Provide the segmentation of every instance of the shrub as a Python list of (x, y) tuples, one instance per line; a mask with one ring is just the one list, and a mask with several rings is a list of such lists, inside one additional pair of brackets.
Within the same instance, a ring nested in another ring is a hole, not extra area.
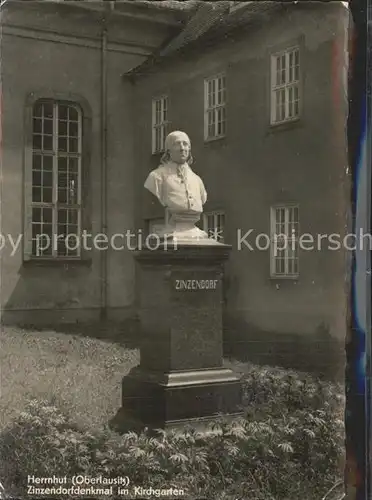
[(244, 499), (249, 500), (279, 500), (321, 498), (339, 476), (339, 462), (343, 452), (343, 423), (339, 416), (341, 399), (336, 387), (280, 371), (255, 369), (247, 375), (244, 383), (246, 400), (249, 404), (244, 417), (232, 423), (219, 419), (214, 423), (212, 434), (199, 433), (192, 429), (186, 429), (181, 433), (169, 431), (158, 431), (156, 436), (144, 432), (140, 434), (129, 432), (120, 436), (106, 428), (93, 433), (86, 429), (80, 428), (56, 407), (44, 401), (32, 401), (11, 427), (0, 434), (0, 456), (7, 459), (0, 463), (0, 476), (4, 481), (5, 488), (19, 496), (24, 495), (28, 474), (43, 477), (58, 475), (70, 477), (77, 474), (108, 477), (129, 476), (132, 484), (156, 488), (184, 488), (191, 498), (205, 497), (220, 500)]

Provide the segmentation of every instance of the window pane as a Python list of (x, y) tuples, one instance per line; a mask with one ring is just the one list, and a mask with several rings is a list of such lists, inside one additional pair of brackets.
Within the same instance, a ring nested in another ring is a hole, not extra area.
[(44, 223), (48, 223), (51, 224), (52, 222), (52, 208), (44, 208), (46, 207), (42, 208), (42, 219)]
[(275, 69), (276, 79), (275, 81), (277, 86), (281, 84), (281, 58), (277, 56), (275, 58)]
[(299, 51), (298, 49), (294, 51), (294, 64), (298, 69), (299, 65)]
[(296, 258), (293, 263), (294, 264), (293, 269), (294, 274), (298, 274), (299, 272), (299, 263), (298, 258)]
[[(208, 123), (210, 126), (214, 125), (215, 121), (215, 110), (210, 110), (212, 111), (208, 111), (207, 118), (208, 116)], [(214, 127), (213, 128), (214, 130)]]
[(59, 157), (58, 160), (58, 170), (61, 171), (67, 171), (67, 157)]
[(289, 259), (291, 260), (288, 260), (288, 273), (289, 275), (293, 275), (294, 273), (294, 264), (293, 266), (294, 262), (293, 259)]
[(294, 95), (294, 116), (299, 116), (299, 89), (298, 84), (293, 87)]
[(68, 212), (68, 220), (69, 226), (73, 227), (76, 226), (77, 228), (78, 220), (78, 210), (76, 209), (69, 209)]
[(69, 136), (72, 137), (78, 137), (78, 124), (75, 122), (69, 122)]
[(76, 109), (74, 108), (75, 107), (69, 106), (68, 113), (68, 118), (70, 121), (73, 120), (77, 121), (78, 119), (78, 113)]
[(52, 187), (53, 185), (53, 177), (52, 172), (44, 171), (43, 172), (42, 180), (43, 184), (43, 187)]
[(43, 116), (46, 118), (53, 118), (53, 103), (49, 102), (43, 104)]
[(62, 152), (67, 152), (67, 139), (62, 137), (59, 137), (58, 140), (58, 150)]
[(51, 119), (44, 119), (43, 122), (43, 133), (46, 134), (53, 135), (53, 120)]
[(60, 224), (66, 224), (67, 222), (67, 210), (65, 209), (60, 209), (58, 210), (57, 219), (57, 223)]
[(32, 255), (34, 256), (38, 256), (37, 249), (37, 243), (35, 239), (32, 239)]
[(68, 169), (69, 167), (69, 172), (78, 174), (78, 158), (74, 157), (70, 157), (69, 160), (69, 164)]
[(293, 212), (293, 220), (298, 223), (299, 221), (299, 212), (298, 207), (294, 207)]
[(53, 150), (53, 137), (48, 135), (44, 135), (43, 138), (43, 150), (49, 150), (49, 151)]
[(33, 187), (32, 190), (32, 201), (35, 202), (41, 202), (41, 188), (39, 187)]
[(67, 228), (67, 223), (62, 223), (64, 224), (59, 223), (58, 225), (57, 223), (57, 232), (59, 236), (61, 236), (60, 240), (62, 240), (62, 236), (64, 240), (68, 233)]
[(274, 121), (277, 122), (280, 120), (280, 111), (279, 94), (277, 90), (274, 94), (275, 106), (275, 117)]
[(61, 136), (67, 136), (68, 130), (68, 122), (60, 119), (58, 122), (58, 135)]
[(62, 239), (57, 242), (57, 255), (63, 257), (63, 256), (67, 256), (67, 251), (64, 239)]
[(41, 155), (37, 154), (33, 154), (33, 158), (32, 169), (35, 170), (41, 170), (41, 165), (42, 159)]
[(32, 210), (32, 220), (33, 224), (38, 223), (42, 224), (41, 223), (45, 224), (46, 223), (50, 225), (52, 222), (52, 208), (40, 207), (34, 207)]
[(276, 273), (279, 274), (284, 274), (285, 272), (285, 268), (284, 253), (282, 250), (278, 250), (277, 252), (276, 265)]
[(53, 157), (50, 155), (44, 155), (43, 158), (43, 170), (46, 171), (52, 171), (53, 167)]
[(226, 123), (224, 120), (222, 123), (221, 121), (220, 128), (220, 135), (222, 136), (226, 134)]
[(299, 80), (299, 66), (295, 66), (294, 69), (294, 80), (297, 81)]
[(42, 234), (42, 224), (35, 223), (33, 224), (32, 225), (32, 238), (36, 238), (40, 235)]
[(73, 153), (77, 153), (78, 151), (78, 140), (73, 138), (74, 139), (69, 139), (69, 152)]
[(294, 114), (295, 116), (299, 116), (299, 105), (298, 101), (295, 101), (294, 104)]
[(62, 236), (58, 242), (58, 250), (57, 248), (58, 255), (67, 256), (71, 256), (78, 255), (78, 249), (79, 241), (76, 236), (78, 235), (77, 229), (77, 225), (73, 225), (68, 222), (70, 217), (69, 210), (58, 210), (58, 223), (57, 228), (58, 234)]
[(208, 81), (207, 85), (208, 91), (207, 89), (208, 103), (208, 108), (211, 108), (213, 104), (212, 97), (212, 82), (210, 81)]
[(40, 208), (33, 208), (32, 211), (32, 222), (41, 222), (42, 218), (42, 209)]
[(285, 119), (285, 93), (286, 89), (284, 88), (279, 91), (280, 99), (280, 109), (279, 113), (280, 119), (281, 121)]
[(285, 84), (286, 80), (286, 66), (285, 55), (284, 53), (281, 57), (281, 84)]
[(53, 192), (52, 188), (47, 187), (43, 187), (42, 192), (42, 201), (46, 203), (52, 203), (52, 196)]
[(294, 59), (294, 53), (293, 51), (289, 53), (289, 66), (288, 81), (291, 82), (293, 81), (293, 77)]
[(66, 105), (59, 105), (58, 110), (58, 115), (59, 119), (63, 120), (67, 120), (68, 118), (68, 110)]
[(36, 135), (36, 133), (33, 137), (33, 149), (36, 150), (41, 150), (41, 145), (42, 141), (41, 137), (43, 136), (39, 135)]
[[(79, 239), (74, 237), (69, 236), (71, 237), (70, 238), (68, 242), (68, 249), (67, 247), (68, 255), (69, 257), (78, 256), (79, 254)], [(70, 233), (71, 235), (74, 233)]]
[(61, 203), (67, 203), (67, 195), (68, 177), (68, 173), (66, 172), (59, 172), (58, 177), (58, 201)]
[(293, 89), (294, 88), (290, 87), (288, 89), (287, 87), (288, 95), (287, 99), (288, 101), (288, 115), (289, 117), (293, 117), (294, 113), (294, 108), (293, 103), (294, 105), (293, 96)]
[(155, 151), (160, 151), (161, 149), (161, 132), (160, 128), (156, 128), (155, 131)]
[(33, 133), (36, 133), (41, 134), (42, 130), (42, 120), (40, 119), (34, 119), (33, 122)]
[(33, 171), (32, 174), (32, 183), (33, 187), (36, 187), (41, 186), (41, 171)]

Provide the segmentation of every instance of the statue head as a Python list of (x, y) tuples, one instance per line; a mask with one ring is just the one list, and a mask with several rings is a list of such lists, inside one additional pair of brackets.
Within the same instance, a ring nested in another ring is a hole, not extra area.
[(193, 160), (191, 153), (191, 142), (187, 134), (181, 131), (173, 131), (166, 137), (165, 142), (165, 151), (161, 159), (161, 163), (166, 163), (172, 161), (178, 164), (182, 164), (186, 162), (190, 165), (192, 164)]

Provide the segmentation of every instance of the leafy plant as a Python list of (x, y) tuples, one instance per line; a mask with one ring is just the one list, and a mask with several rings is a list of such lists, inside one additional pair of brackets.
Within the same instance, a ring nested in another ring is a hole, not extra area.
[(201, 433), (187, 427), (183, 432), (157, 430), (156, 437), (146, 431), (138, 434), (131, 431), (121, 436), (106, 428), (93, 432), (76, 424), (56, 406), (45, 401), (32, 400), (15, 422), (0, 434), (0, 456), (7, 460), (0, 460), (0, 474), (6, 490), (20, 497), (25, 496), (25, 487), (30, 470), (35, 476), (46, 477), (63, 474), (69, 477), (76, 474), (110, 477), (129, 476), (133, 484), (156, 488), (184, 488), (190, 498), (208, 497), (218, 500), (281, 500), (322, 498), (340, 477), (339, 465), (343, 452), (342, 398), (339, 387), (282, 370), (253, 367), (244, 380), (246, 410), (244, 417), (229, 423), (223, 419), (216, 419), (208, 433)]

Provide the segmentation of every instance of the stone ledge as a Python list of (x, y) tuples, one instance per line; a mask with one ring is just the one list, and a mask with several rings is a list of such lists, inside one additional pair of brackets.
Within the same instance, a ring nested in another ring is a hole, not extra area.
[(234, 382), (240, 380), (239, 376), (230, 369), (226, 368), (214, 368), (179, 372), (163, 373), (152, 371), (148, 371), (139, 367), (135, 367), (128, 375), (132, 378), (140, 381), (153, 383), (168, 387), (175, 387), (197, 385), (201, 384), (204, 385), (206, 384)]
[(218, 244), (203, 245), (193, 244), (182, 244), (178, 243), (176, 246), (172, 243), (163, 243), (156, 248), (157, 249), (144, 248), (140, 250), (138, 249), (134, 251), (134, 257), (139, 261), (145, 261), (168, 264), (172, 262), (179, 261), (185, 262), (189, 260), (207, 262), (210, 266), (217, 262), (219, 263), (228, 259), (232, 245)]
[(142, 375), (140, 367), (136, 367), (122, 380), (122, 410), (148, 426), (160, 428), (165, 428), (168, 424), (174, 426), (178, 421), (180, 425), (187, 420), (205, 418), (216, 419), (218, 415), (234, 415), (242, 411), (242, 385), (239, 377), (228, 369), (210, 369), (211, 374), (207, 375), (208, 370), (201, 370), (198, 377), (196, 370), (182, 374), (183, 380), (167, 381), (173, 374), (165, 374), (159, 373), (160, 382), (154, 380), (144, 371)]

